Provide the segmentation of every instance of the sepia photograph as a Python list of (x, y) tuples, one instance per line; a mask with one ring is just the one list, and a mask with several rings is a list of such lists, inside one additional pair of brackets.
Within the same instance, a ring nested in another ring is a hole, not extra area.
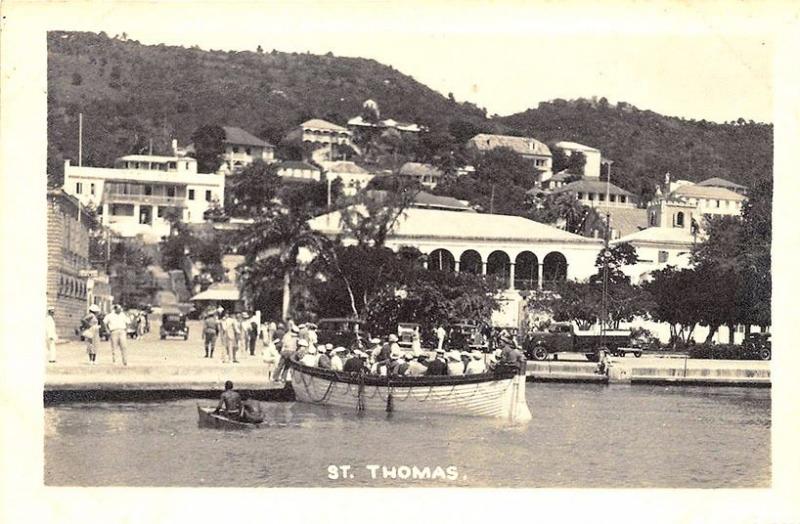
[[(24, 146), (42, 160), (27, 175), (34, 207), (3, 216), (6, 227), (30, 213), (42, 228), (29, 234), (42, 297), (32, 295), (31, 345), (23, 351), (41, 376), (32, 449), (41, 449), (36, 467), (43, 488), (455, 488), (467, 497), (483, 488), (734, 490), (732, 497), (776, 487), (776, 363), (793, 351), (790, 339), (780, 337), (772, 354), (774, 297), (791, 291), (772, 272), (797, 244), (774, 250), (773, 201), (779, 197), (775, 158), (780, 38), (777, 15), (799, 11), (780, 2), (760, 18), (747, 18), (754, 5), (744, 1), (717, 26), (706, 17), (712, 8), (664, 2), (664, 14), (636, 3), (641, 28), (623, 15), (634, 4), (608, 3), (608, 8), (522, 4), (441, 3), (425, 6), (359, 2), (343, 4), (296, 3), (87, 2), (61, 5), (29, 36), (40, 56), (27, 65), (41, 75), (33, 84), (39, 142)], [(41, 6), (26, 17), (3, 16), (4, 29), (21, 30)], [(4, 151), (23, 147), (3, 126)]]

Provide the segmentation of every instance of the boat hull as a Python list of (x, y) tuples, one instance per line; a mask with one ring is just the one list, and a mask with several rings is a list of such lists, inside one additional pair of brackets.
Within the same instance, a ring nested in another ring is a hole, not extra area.
[(236, 421), (214, 413), (214, 408), (205, 408), (198, 405), (198, 422), (200, 426), (221, 429), (248, 429), (258, 427), (258, 424)]
[(292, 387), (298, 401), (312, 404), (334, 406), (354, 411), (373, 412), (422, 413), (502, 418), (517, 422), (525, 422), (531, 418), (524, 394), (525, 377), (514, 372), (492, 373), (451, 377), (362, 377), (308, 367), (293, 361)]

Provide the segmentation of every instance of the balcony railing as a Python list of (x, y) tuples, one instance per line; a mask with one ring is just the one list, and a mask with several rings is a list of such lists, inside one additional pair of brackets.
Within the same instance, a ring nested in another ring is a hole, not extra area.
[(105, 192), (104, 197), (105, 203), (136, 203), (150, 205), (155, 205), (177, 207), (185, 207), (185, 197), (173, 197), (161, 195), (129, 194), (115, 193), (111, 193)]

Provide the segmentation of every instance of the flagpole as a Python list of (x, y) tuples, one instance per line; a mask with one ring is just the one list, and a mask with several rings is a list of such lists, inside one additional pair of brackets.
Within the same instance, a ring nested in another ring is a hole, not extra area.
[(82, 166), (82, 125), (83, 117), (82, 113), (79, 113), (79, 144), (78, 159), (78, 163), (79, 167)]

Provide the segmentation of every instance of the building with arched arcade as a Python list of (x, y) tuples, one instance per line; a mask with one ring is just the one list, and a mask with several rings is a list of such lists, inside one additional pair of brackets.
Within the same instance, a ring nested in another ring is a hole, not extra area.
[[(521, 301), (520, 291), (544, 288), (549, 282), (567, 279), (578, 280), (586, 279), (596, 272), (594, 264), (598, 253), (603, 245), (601, 240), (579, 236), (548, 225), (517, 216), (482, 214), (471, 211), (459, 211), (411, 207), (404, 211), (386, 241), (387, 247), (397, 250), (403, 247), (414, 247), (427, 256), (426, 263), (429, 270), (466, 272), (496, 276), (505, 282), (504, 300), (513, 303), (505, 305), (508, 310)], [(341, 234), (341, 212), (336, 211), (310, 220), (309, 225), (316, 231), (332, 236)]]

